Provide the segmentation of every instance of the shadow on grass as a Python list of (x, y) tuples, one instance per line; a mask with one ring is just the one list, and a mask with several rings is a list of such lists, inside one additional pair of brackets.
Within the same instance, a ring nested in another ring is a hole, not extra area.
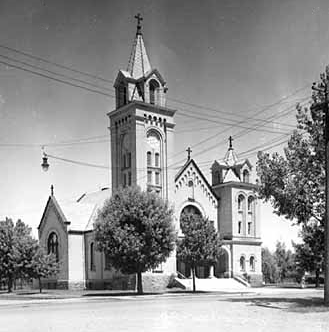
[(247, 298), (232, 298), (227, 300), (231, 302), (249, 303), (249, 305), (254, 306), (262, 307), (272, 309), (276, 309), (283, 310), (291, 312), (309, 313), (316, 312), (329, 312), (329, 307), (326, 307), (322, 298), (316, 297), (301, 298), (293, 297), (290, 298), (286, 297), (249, 297)]

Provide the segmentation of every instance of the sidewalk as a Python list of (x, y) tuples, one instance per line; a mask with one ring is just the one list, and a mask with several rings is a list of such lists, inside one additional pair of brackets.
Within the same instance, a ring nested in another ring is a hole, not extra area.
[(178, 290), (175, 289), (160, 293), (146, 293), (142, 295), (138, 295), (133, 291), (124, 291), (96, 290), (75, 291), (69, 290), (44, 290), (43, 294), (35, 290), (23, 291), (17, 291), (12, 293), (0, 292), (0, 307), (5, 306), (11, 306), (31, 304), (68, 303), (83, 302), (93, 300), (107, 299), (118, 300), (128, 300), (149, 299), (169, 297), (196, 297), (202, 295), (208, 296), (233, 297), (264, 296), (274, 296), (296, 294), (301, 297), (307, 296), (311, 293), (315, 293), (319, 296), (323, 296), (323, 289), (305, 288), (306, 289), (290, 288), (262, 287), (260, 288), (249, 288), (244, 291), (214, 291), (204, 292), (198, 291), (194, 293), (190, 291)]

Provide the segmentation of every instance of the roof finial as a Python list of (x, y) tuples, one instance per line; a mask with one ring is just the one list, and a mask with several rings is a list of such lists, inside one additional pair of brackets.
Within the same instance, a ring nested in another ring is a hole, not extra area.
[(137, 19), (137, 30), (136, 35), (140, 35), (142, 34), (141, 31), (142, 25), (141, 27), (141, 22), (143, 19), (140, 13), (139, 12), (136, 16), (135, 14), (135, 18)]
[(233, 140), (232, 136), (229, 136), (229, 150), (233, 150), (233, 148), (232, 144)]
[(192, 151), (190, 147), (189, 146), (186, 150), (188, 154), (187, 160), (189, 161), (191, 158), (191, 153)]
[(55, 195), (54, 194), (54, 187), (55, 186), (51, 185), (51, 196)]

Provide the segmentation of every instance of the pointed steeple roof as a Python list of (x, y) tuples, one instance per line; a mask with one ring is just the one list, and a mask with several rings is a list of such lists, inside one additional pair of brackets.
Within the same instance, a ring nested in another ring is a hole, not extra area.
[(228, 165), (226, 166), (232, 167), (237, 163), (238, 159), (238, 157), (233, 148), (232, 143), (233, 139), (230, 135), (229, 140), (229, 148), (225, 155), (224, 160), (224, 162)]
[(127, 69), (132, 78), (138, 79), (146, 75), (150, 70), (151, 72), (151, 67), (150, 62), (148, 57), (143, 39), (143, 36), (141, 31), (142, 25), (141, 27), (141, 22), (143, 19), (140, 14), (139, 14), (134, 17), (137, 19), (137, 30), (132, 49)]

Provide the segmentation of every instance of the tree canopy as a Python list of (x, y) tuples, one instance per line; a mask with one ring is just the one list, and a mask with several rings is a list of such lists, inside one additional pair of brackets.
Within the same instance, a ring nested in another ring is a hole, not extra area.
[[(312, 269), (316, 267), (312, 264), (308, 264), (308, 256), (317, 257), (317, 262), (319, 257), (323, 255), (324, 245), (325, 196), (325, 139), (324, 135), (325, 121), (324, 94), (320, 91), (329, 80), (329, 66), (324, 74), (320, 74), (320, 80), (312, 94), (312, 104), (308, 109), (297, 104), (297, 127), (289, 139), (283, 155), (276, 153), (271, 154), (262, 152), (258, 152), (257, 173), (260, 179), (259, 194), (260, 198), (270, 202), (274, 208), (274, 212), (301, 225), (302, 229), (300, 234), (307, 248), (308, 254), (301, 252), (302, 246), (297, 246), (299, 261), (305, 268)], [(310, 237), (314, 237), (315, 241), (310, 241)]]
[(114, 268), (128, 274), (137, 273), (137, 287), (138, 293), (143, 293), (142, 280), (142, 272), (155, 268), (166, 260), (174, 249), (176, 237), (173, 222), (173, 209), (155, 193), (142, 191), (139, 187), (127, 187), (129, 188), (120, 189), (107, 201), (99, 212), (94, 226), (95, 230), (95, 238), (98, 249), (105, 252), (110, 262)]
[(193, 291), (195, 291), (195, 269), (198, 264), (211, 264), (216, 262), (222, 253), (221, 243), (217, 232), (212, 221), (199, 215), (191, 213), (184, 213), (181, 217), (180, 224), (182, 232), (185, 235), (177, 241), (177, 257), (181, 260), (190, 265), (192, 270), (193, 284)]
[[(12, 220), (7, 217), (4, 221), (0, 221), (0, 278), (5, 279), (8, 287), (8, 292), (11, 292), (14, 280), (18, 278), (25, 279), (47, 277), (51, 274), (57, 273), (58, 269), (58, 263), (54, 264), (51, 255), (46, 255), (39, 246), (37, 240), (32, 237), (32, 231), (30, 227), (20, 220), (18, 220), (15, 225)], [(44, 273), (39, 273), (41, 269)], [(45, 271), (49, 271), (46, 274)]]

